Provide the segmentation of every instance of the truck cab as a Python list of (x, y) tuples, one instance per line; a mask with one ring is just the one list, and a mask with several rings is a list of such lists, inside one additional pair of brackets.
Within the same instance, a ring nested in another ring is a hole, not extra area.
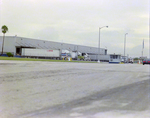
[(82, 53), (78, 52), (78, 58), (79, 60), (90, 61), (91, 60), (88, 54), (86, 53)]

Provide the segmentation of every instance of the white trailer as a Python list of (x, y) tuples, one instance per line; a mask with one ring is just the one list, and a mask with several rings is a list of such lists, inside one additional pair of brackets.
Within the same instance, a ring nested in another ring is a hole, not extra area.
[(57, 59), (60, 59), (60, 50), (45, 49), (36, 49), (26, 48), (22, 48), (22, 52), (21, 56), (26, 57), (31, 57), (44, 58), (44, 57), (55, 59), (53, 58)]
[(101, 55), (93, 54), (89, 54), (89, 58), (90, 57), (92, 61), (98, 61), (98, 57), (100, 60), (100, 61), (109, 62), (109, 55)]

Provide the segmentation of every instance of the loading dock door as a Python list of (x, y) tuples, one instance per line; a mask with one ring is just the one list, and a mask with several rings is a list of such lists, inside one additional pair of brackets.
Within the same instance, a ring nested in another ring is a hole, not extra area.
[(105, 50), (105, 55), (107, 55), (107, 50)]
[(21, 55), (21, 47), (16, 47), (16, 55)]

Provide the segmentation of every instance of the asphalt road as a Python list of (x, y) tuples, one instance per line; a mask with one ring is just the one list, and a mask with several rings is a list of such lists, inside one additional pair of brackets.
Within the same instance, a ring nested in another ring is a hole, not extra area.
[(9, 117), (14, 118), (18, 117), (19, 118), (114, 118), (150, 118), (150, 84), (149, 65), (133, 64), (124, 64), (92, 63), (71, 63), (41, 62), (1, 61), (0, 59), (0, 117), (7, 118)]

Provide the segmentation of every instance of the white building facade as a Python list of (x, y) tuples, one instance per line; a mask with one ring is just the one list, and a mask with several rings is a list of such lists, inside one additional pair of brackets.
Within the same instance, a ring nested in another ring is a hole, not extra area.
[[(4, 54), (8, 53), (6, 52), (10, 52), (14, 55), (21, 55), (22, 51), (21, 53), (22, 48), (27, 48), (44, 49), (53, 49), (64, 50), (75, 51), (83, 53), (87, 53), (93, 55), (98, 55), (98, 48), (94, 47), (79, 45), (71, 44), (56, 42), (45, 40), (34, 39), (21, 37), (13, 36), (5, 36), (4, 45), (3, 55)], [(103, 58), (102, 54), (103, 55), (107, 55), (107, 49), (101, 48), (100, 50), (100, 54), (101, 56), (99, 57)], [(0, 54), (2, 50), (3, 36), (0, 36)]]

